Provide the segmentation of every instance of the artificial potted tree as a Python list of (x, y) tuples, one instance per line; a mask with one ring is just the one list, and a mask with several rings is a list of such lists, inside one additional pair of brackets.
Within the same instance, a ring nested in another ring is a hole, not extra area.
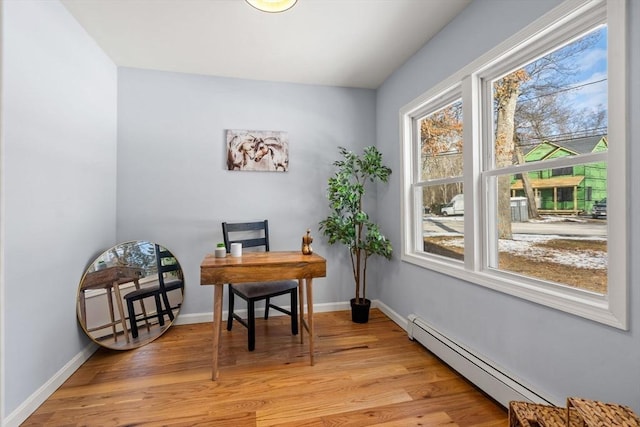
[(387, 183), (392, 170), (382, 163), (382, 155), (373, 145), (365, 148), (363, 154), (359, 156), (343, 147), (338, 147), (342, 158), (333, 163), (336, 168), (335, 174), (329, 178), (327, 195), (331, 214), (319, 223), (322, 234), (327, 237), (329, 244), (342, 243), (349, 249), (355, 286), (355, 298), (351, 299), (352, 321), (359, 323), (367, 323), (371, 301), (366, 298), (367, 260), (372, 255), (378, 255), (390, 259), (392, 254), (392, 243), (382, 234), (378, 225), (370, 220), (369, 215), (362, 209), (366, 183), (372, 184), (378, 181)]

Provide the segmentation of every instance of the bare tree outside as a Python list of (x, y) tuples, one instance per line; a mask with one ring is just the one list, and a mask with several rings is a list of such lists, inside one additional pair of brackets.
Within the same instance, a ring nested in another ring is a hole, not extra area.
[[(463, 171), (462, 142), (462, 101), (457, 101), (424, 118), (420, 123), (421, 153), (422, 179), (427, 180), (454, 177), (462, 177)], [(430, 207), (446, 203), (455, 195), (462, 193), (462, 183), (460, 178), (460, 182), (445, 185), (431, 186), (425, 187), (423, 194), (423, 204)]]
[[(497, 168), (524, 163), (523, 151), (532, 146), (546, 139), (568, 139), (572, 137), (606, 132), (606, 107), (594, 110), (571, 103), (570, 92), (592, 85), (606, 82), (606, 74), (600, 79), (583, 82), (581, 74), (584, 56), (589, 53), (602, 37), (606, 37), (606, 27), (603, 27), (504, 76), (493, 82), (495, 131), (495, 162)], [(498, 236), (503, 239), (511, 239), (510, 177), (505, 175), (498, 178)], [(523, 174), (523, 185), (529, 208), (529, 212), (532, 217), (538, 217), (533, 190), (527, 176)]]

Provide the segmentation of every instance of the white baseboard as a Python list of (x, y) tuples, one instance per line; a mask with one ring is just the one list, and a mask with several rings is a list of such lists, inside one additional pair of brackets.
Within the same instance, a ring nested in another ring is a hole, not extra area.
[[(179, 325), (212, 322), (213, 316), (213, 312), (204, 312), (206, 313), (181, 314), (177, 317), (174, 324)], [(348, 310), (350, 309), (350, 302), (339, 302), (335, 303), (313, 304), (314, 313)], [(242, 310), (234, 310), (236, 314), (246, 318), (248, 310), (244, 309)], [(285, 314), (275, 310), (270, 310), (270, 316), (284, 316)], [(256, 317), (261, 317), (264, 313), (264, 308), (256, 308)], [(225, 321), (228, 315), (228, 311), (224, 310), (222, 314), (223, 321)], [(288, 305), (281, 306), (286, 309), (291, 309)], [(372, 307), (374, 307), (373, 303), (372, 301)]]
[(2, 421), (1, 425), (5, 427), (17, 427), (23, 422), (50, 396), (100, 347), (96, 344), (92, 342), (75, 356), (53, 376), (17, 408)]
[(508, 407), (510, 401), (515, 400), (546, 404), (554, 404), (551, 398), (544, 396), (538, 391), (501, 367), (474, 351), (446, 336), (422, 319), (413, 314), (408, 317), (408, 334), (411, 339), (417, 341), (466, 378), (502, 405)]
[[(377, 300), (372, 300), (372, 308), (377, 308), (381, 311), (395, 323), (401, 327), (407, 332), (408, 323), (407, 319), (401, 316), (381, 301)], [(348, 306), (347, 309), (351, 309)]]

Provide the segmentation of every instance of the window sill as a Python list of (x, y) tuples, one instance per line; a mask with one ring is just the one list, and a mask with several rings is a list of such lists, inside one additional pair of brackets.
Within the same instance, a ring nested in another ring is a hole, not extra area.
[(515, 297), (620, 329), (627, 330), (626, 319), (616, 315), (615, 307), (612, 308), (607, 296), (593, 293), (578, 289), (542, 281), (525, 279), (513, 274), (491, 270), (483, 271), (470, 271), (465, 269), (462, 261), (433, 259), (418, 253), (404, 253), (401, 258), (402, 261), (456, 278), (472, 284), (477, 285), (507, 294)]

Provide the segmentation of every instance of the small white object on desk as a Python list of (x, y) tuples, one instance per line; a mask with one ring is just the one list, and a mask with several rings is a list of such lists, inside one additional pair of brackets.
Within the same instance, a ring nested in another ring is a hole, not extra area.
[(234, 257), (241, 257), (242, 255), (242, 244), (240, 243), (232, 243), (231, 246), (231, 256)]

